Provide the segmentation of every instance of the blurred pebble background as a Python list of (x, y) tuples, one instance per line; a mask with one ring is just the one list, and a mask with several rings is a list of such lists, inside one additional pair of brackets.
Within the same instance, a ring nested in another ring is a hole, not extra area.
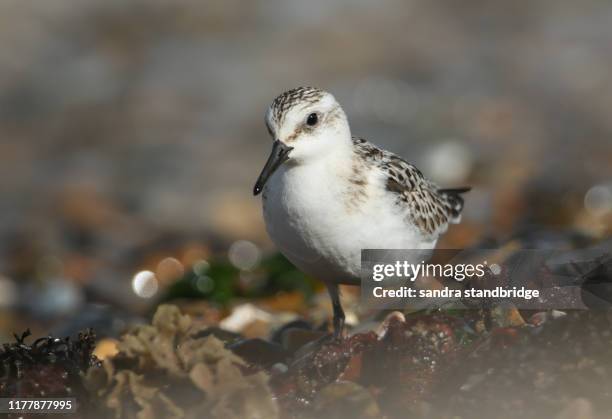
[[(442, 244), (452, 247), (474, 245), (489, 237), (501, 240), (527, 228), (577, 231), (597, 239), (608, 238), (612, 229), (612, 3), (602, 0), (541, 0), (532, 2), (396, 0), (374, 2), (339, 0), (318, 1), (74, 0), (35, 1), (2, 0), (0, 12), (0, 341), (28, 325), (35, 333), (69, 333), (92, 325), (102, 334), (113, 335), (148, 312), (164, 295), (188, 296), (173, 284), (186, 275), (200, 294), (211, 293), (221, 275), (234, 275), (245, 288), (269, 280), (271, 271), (284, 272), (284, 262), (276, 260), (261, 219), (260, 200), (252, 197), (252, 186), (271, 146), (262, 118), (269, 103), (280, 92), (299, 85), (317, 85), (333, 92), (346, 109), (354, 132), (409, 159), (441, 185), (472, 185), (462, 225), (453, 228)], [(270, 304), (295, 311), (303, 300), (274, 300)], [(200, 309), (214, 322), (225, 315), (213, 304)], [(225, 304), (233, 295), (221, 289), (212, 299)], [(287, 284), (287, 278), (279, 273), (277, 284)]]

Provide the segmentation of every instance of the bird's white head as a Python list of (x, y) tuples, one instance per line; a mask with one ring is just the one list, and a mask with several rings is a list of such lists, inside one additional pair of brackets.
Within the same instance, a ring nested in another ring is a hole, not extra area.
[(288, 161), (294, 164), (307, 164), (345, 150), (351, 145), (351, 134), (347, 118), (341, 107), (332, 94), (320, 89), (312, 87), (299, 87), (283, 93), (274, 99), (266, 114), (265, 123), (274, 142), (272, 152), (255, 186), (254, 195), (260, 193), (265, 183), (278, 167)]

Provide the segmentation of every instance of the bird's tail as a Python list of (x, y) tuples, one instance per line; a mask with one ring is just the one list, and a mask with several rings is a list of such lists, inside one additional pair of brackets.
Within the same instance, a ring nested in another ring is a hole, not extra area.
[(465, 193), (471, 190), (471, 187), (462, 187), (458, 188), (439, 189), (438, 192), (447, 199), (449, 206), (451, 218), (451, 223), (459, 223), (461, 219), (461, 213), (463, 209), (464, 205), (464, 200), (461, 194)]

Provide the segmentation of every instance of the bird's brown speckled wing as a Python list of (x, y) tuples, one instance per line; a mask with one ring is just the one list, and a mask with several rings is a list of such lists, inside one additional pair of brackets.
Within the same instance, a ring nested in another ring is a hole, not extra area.
[(385, 186), (387, 190), (395, 196), (397, 205), (401, 207), (410, 223), (419, 228), (424, 235), (436, 236), (444, 232), (448, 227), (448, 223), (459, 223), (464, 201), (460, 194), (469, 191), (470, 188), (442, 189), (427, 179), (417, 168), (391, 152), (379, 148), (363, 139), (353, 138), (354, 149), (358, 156), (368, 164), (375, 166), (384, 172), (386, 179)]

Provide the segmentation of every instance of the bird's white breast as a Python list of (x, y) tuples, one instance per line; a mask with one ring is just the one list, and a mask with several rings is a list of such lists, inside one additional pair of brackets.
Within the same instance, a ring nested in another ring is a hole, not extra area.
[[(323, 281), (358, 284), (361, 265), (361, 250), (366, 248), (411, 249), (433, 248), (436, 240), (424, 239), (416, 229), (406, 223), (404, 216), (394, 209), (393, 197), (385, 189), (380, 173), (373, 170), (367, 172), (365, 185), (352, 185), (349, 180), (351, 167), (337, 162), (322, 160), (308, 165), (296, 165), (286, 164), (280, 167), (269, 180), (264, 191), (264, 217), (269, 235), (285, 256), (301, 270)], [(365, 188), (358, 194), (354, 193), (358, 187)]]

